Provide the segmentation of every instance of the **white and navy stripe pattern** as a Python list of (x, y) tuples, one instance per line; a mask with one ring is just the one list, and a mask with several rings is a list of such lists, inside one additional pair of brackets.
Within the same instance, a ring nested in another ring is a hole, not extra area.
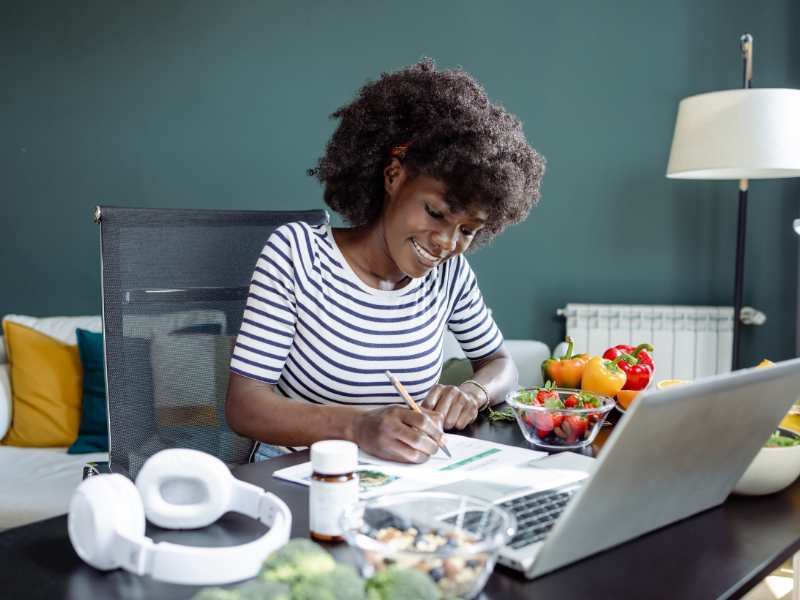
[(369, 287), (354, 273), (337, 246), (329, 227), (296, 222), (278, 227), (270, 237), (257, 262), (231, 364), (232, 372), (272, 384), (285, 396), (319, 404), (354, 405), (369, 407), (402, 402), (383, 372), (390, 370), (400, 379), (415, 400), (422, 400), (440, 376), (442, 365), (442, 342), (445, 326), (452, 331), (469, 359), (476, 360), (496, 352), (503, 344), (503, 337), (485, 306), (473, 272), (464, 256), (456, 256), (433, 269), (423, 278), (415, 279), (399, 290), (380, 290)]

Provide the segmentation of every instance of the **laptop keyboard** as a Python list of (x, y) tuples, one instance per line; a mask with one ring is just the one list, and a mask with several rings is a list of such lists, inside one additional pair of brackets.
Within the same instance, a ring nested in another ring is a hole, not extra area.
[(500, 504), (504, 508), (513, 513), (517, 520), (517, 533), (507, 546), (516, 550), (537, 542), (545, 538), (547, 534), (575, 491), (548, 490), (518, 497)]

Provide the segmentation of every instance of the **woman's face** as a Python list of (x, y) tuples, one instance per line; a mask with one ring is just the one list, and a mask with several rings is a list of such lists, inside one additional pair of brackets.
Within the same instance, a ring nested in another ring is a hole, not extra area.
[(387, 201), (384, 207), (383, 219), (385, 238), (389, 255), (401, 272), (413, 278), (420, 278), (440, 263), (467, 250), (477, 232), (485, 223), (487, 216), (486, 212), (478, 208), (453, 213), (445, 198), (447, 189), (443, 182), (425, 175), (420, 175), (412, 179), (398, 161), (394, 160), (384, 172)]

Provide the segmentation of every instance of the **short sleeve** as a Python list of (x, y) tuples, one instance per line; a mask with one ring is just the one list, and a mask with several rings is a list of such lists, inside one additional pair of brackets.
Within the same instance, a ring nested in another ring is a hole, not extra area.
[(454, 287), (456, 295), (453, 310), (447, 322), (448, 329), (454, 334), (466, 356), (471, 360), (479, 360), (488, 356), (500, 349), (503, 343), (503, 336), (486, 307), (474, 273), (464, 256), (458, 256), (455, 275), (456, 283)]
[(230, 367), (231, 371), (244, 376), (273, 384), (277, 383), (294, 340), (297, 310), (295, 292), (295, 258), (297, 254), (290, 243), (291, 236), (288, 231), (288, 226), (281, 226), (270, 236), (257, 261), (250, 285), (240, 331), (235, 344)]

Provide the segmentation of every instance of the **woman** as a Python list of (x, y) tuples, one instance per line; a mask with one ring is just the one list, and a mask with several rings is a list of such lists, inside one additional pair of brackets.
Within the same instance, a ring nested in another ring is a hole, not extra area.
[[(323, 182), (325, 202), (353, 227), (341, 230), (295, 223), (279, 227), (269, 239), (257, 264), (233, 357), (225, 415), (235, 432), (276, 446), (305, 446), (324, 438), (348, 439), (377, 457), (421, 463), (437, 452), (443, 429), (462, 429), (471, 423), (482, 408), (500, 401), (517, 383), (517, 374), (496, 324), (487, 311), (473, 273), (462, 253), (486, 244), (507, 226), (524, 220), (537, 198), (545, 161), (527, 144), (518, 119), (490, 102), (481, 86), (463, 70), (437, 71), (429, 59), (366, 84), (354, 101), (332, 114), (341, 121), (317, 166), (308, 173)], [(458, 386), (437, 385), (442, 365), (442, 341), (445, 327), (454, 333), (474, 368), (474, 377)], [(389, 369), (425, 409), (422, 415), (408, 409), (384, 374)]]

